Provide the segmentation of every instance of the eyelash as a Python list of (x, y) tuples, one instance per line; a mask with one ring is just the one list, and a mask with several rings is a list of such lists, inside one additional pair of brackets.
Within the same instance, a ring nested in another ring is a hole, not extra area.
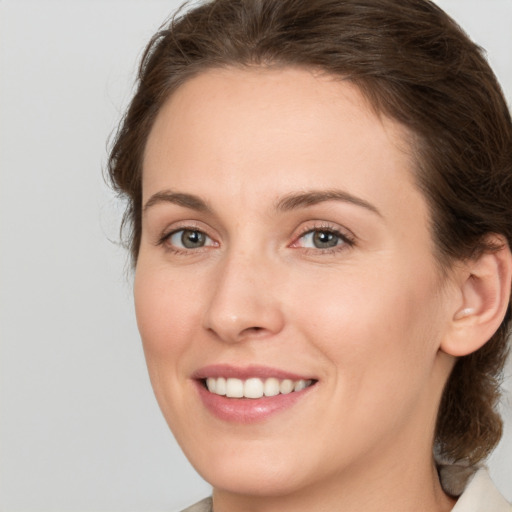
[(205, 246), (194, 249), (180, 248), (175, 246), (170, 243), (172, 236), (176, 234), (181, 232), (188, 231), (200, 233), (209, 239), (213, 241), (213, 238), (208, 235), (204, 230), (197, 227), (193, 225), (184, 225), (171, 230), (171, 231), (165, 233), (158, 239), (157, 244), (159, 246), (164, 246), (166, 250), (179, 255), (189, 255), (193, 252), (196, 253), (208, 248), (211, 246)]
[[(333, 235), (339, 239), (342, 243), (332, 247), (324, 248), (319, 248), (303, 247), (304, 252), (312, 254), (332, 254), (349, 249), (355, 245), (355, 237), (336, 228), (331, 225), (322, 223), (321, 225), (307, 226), (301, 232), (288, 247), (299, 248), (298, 241), (302, 239), (307, 235), (316, 232), (321, 232)], [(215, 241), (205, 231), (195, 226), (184, 225), (163, 234), (157, 241), (157, 246), (165, 246), (165, 249), (173, 253), (181, 255), (189, 255), (192, 253), (196, 253), (209, 248), (211, 246), (203, 246), (195, 249), (191, 248), (180, 248), (168, 242), (176, 234), (183, 231), (189, 231), (201, 233), (210, 240)], [(214, 246), (219, 244), (214, 242)]]
[(322, 224), (305, 227), (299, 235), (295, 239), (291, 246), (292, 248), (296, 244), (307, 235), (316, 232), (332, 234), (338, 238), (342, 243), (333, 247), (325, 248), (302, 248), (306, 253), (317, 254), (331, 254), (346, 250), (354, 246), (355, 246), (355, 236), (346, 232), (343, 232), (339, 229), (329, 224), (321, 223)]

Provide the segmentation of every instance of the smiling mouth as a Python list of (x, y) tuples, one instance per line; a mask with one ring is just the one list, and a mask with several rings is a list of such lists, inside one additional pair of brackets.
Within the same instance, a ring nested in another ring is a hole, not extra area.
[(202, 380), (204, 386), (210, 393), (229, 398), (238, 398), (257, 399), (265, 397), (270, 397), (298, 392), (314, 385), (318, 381), (301, 379), (297, 380), (285, 379), (279, 379), (271, 377), (266, 379), (252, 378), (245, 379), (217, 377), (210, 377)]

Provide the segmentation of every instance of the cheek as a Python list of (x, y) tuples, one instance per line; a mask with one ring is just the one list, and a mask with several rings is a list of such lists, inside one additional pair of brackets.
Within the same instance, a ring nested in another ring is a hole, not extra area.
[(180, 426), (184, 424), (185, 428), (193, 427), (187, 423), (194, 416), (187, 413), (190, 406), (183, 391), (188, 386), (186, 369), (190, 367), (189, 360), (194, 358), (196, 347), (192, 342), (200, 324), (197, 296), (199, 292), (192, 283), (186, 283), (183, 279), (158, 265), (147, 265), (143, 258), (139, 260), (135, 275), (134, 290), (135, 307), (138, 327), (142, 341), (148, 372), (157, 401), (170, 428), (179, 436)]
[(432, 373), (437, 351), (436, 344), (437, 334), (431, 326), (432, 317), (427, 313), (436, 309), (435, 302), (426, 303), (431, 291), (423, 290), (423, 294), (418, 293), (416, 286), (391, 280), (369, 281), (370, 284), (356, 283), (347, 278), (332, 290), (329, 300), (321, 300), (318, 293), (310, 295), (307, 304), (301, 305), (314, 320), (308, 329), (308, 339), (315, 340), (316, 348), (323, 358), (326, 368), (332, 368), (328, 384), (332, 398), (331, 404), (338, 404), (325, 412), (325, 424), (343, 425), (344, 435), (352, 440), (354, 451), (369, 444), (368, 432), (373, 432), (373, 436), (383, 441), (392, 439), (395, 431), (403, 432), (411, 417), (421, 416), (426, 424), (430, 424), (430, 413), (433, 396)]
[(180, 277), (163, 269), (147, 266), (143, 262), (139, 262), (135, 275), (134, 294), (137, 322), (149, 366), (154, 362), (165, 364), (178, 358), (180, 354), (187, 346), (187, 342), (200, 324), (199, 304), (197, 298), (200, 293), (195, 282), (182, 283)]
[(318, 349), (340, 370), (340, 375), (352, 375), (347, 384), (357, 392), (365, 378), (367, 385), (381, 386), (396, 382), (398, 386), (421, 375), (426, 378), (428, 366), (434, 363), (441, 331), (441, 308), (435, 275), (430, 272), (408, 272), (405, 263), (394, 270), (390, 265), (371, 273), (346, 272), (338, 279), (334, 278), (320, 287), (304, 284), (310, 290), (298, 307), (310, 322), (304, 323), (309, 339), (314, 339)]

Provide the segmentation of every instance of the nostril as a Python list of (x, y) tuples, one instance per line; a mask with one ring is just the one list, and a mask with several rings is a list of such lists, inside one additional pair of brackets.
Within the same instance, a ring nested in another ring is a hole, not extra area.
[(252, 334), (260, 332), (266, 330), (262, 327), (254, 326), (256, 327), (251, 327), (244, 329), (241, 333), (242, 335), (247, 334)]

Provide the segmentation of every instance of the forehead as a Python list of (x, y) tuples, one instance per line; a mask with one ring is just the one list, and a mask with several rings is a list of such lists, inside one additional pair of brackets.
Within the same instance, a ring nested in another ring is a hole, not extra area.
[(209, 69), (187, 81), (174, 92), (161, 108), (149, 137), (146, 155), (153, 147), (161, 142), (155, 134), (163, 131), (176, 135), (185, 128), (199, 133), (215, 130), (221, 136), (219, 129), (222, 124), (225, 129), (235, 126), (239, 135), (236, 139), (224, 140), (222, 147), (228, 150), (256, 124), (266, 121), (265, 132), (256, 134), (260, 137), (267, 135), (269, 141), (273, 140), (273, 134), (284, 129), (297, 137), (306, 129), (312, 137), (316, 134), (323, 136), (334, 135), (326, 121), (333, 121), (337, 128), (336, 132), (343, 136), (343, 122), (352, 123), (355, 128), (364, 126), (369, 138), (374, 140), (377, 132), (381, 141), (384, 134), (387, 142), (391, 142), (407, 152), (409, 133), (405, 127), (387, 117), (378, 115), (357, 87), (348, 80), (306, 68), (275, 68), (251, 67), (247, 68), (231, 68)]
[(161, 109), (148, 139), (143, 166), (143, 193), (145, 198), (163, 189), (181, 187), (194, 190), (199, 195), (221, 194), (219, 188), (212, 189), (212, 183), (220, 184), (227, 194), (240, 196), (247, 187), (263, 196), (289, 193), (291, 188), (309, 188), (342, 187), (357, 195), (379, 195), (383, 187), (390, 193), (402, 194), (404, 188), (414, 189), (411, 193), (418, 194), (414, 182), (412, 153), (407, 130), (389, 118), (376, 115), (357, 87), (347, 81), (309, 70), (289, 68), (279, 69), (250, 68), (246, 69), (217, 69), (204, 72), (178, 88)]

